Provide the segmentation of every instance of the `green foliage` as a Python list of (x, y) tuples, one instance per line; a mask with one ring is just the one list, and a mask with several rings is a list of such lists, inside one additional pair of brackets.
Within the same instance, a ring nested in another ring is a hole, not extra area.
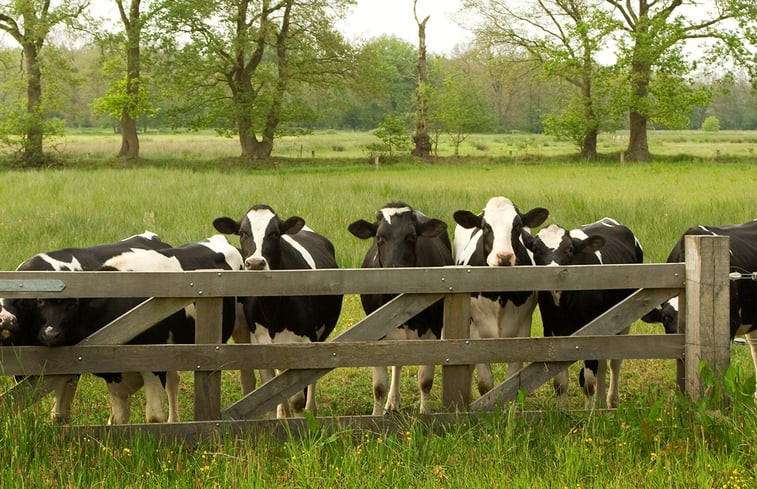
[(144, 116), (151, 118), (155, 117), (159, 110), (150, 102), (150, 94), (146, 88), (144, 82), (144, 78), (131, 80), (137, 86), (137, 93), (133, 95), (127, 94), (127, 76), (125, 75), (113, 83), (103, 97), (95, 99), (92, 105), (93, 110), (97, 113), (107, 114), (115, 119), (120, 119), (123, 110), (127, 110), (130, 116), (134, 119)]
[(387, 152), (389, 156), (393, 156), (397, 152), (409, 149), (411, 144), (411, 139), (410, 132), (407, 127), (404, 120), (400, 117), (396, 116), (387, 116), (381, 123), (377, 129), (373, 131), (374, 135), (380, 139), (382, 143), (381, 150)]
[(486, 105), (481, 88), (465, 78), (463, 74), (458, 73), (447, 77), (444, 81), (443, 86), (433, 90), (429, 90), (429, 125), (432, 130), (441, 131), (447, 133), (454, 147), (455, 157), (459, 154), (460, 144), (473, 132), (485, 132), (491, 125), (491, 117)]
[(708, 116), (702, 123), (701, 130), (708, 132), (716, 132), (720, 130), (720, 123), (718, 118), (714, 116)]

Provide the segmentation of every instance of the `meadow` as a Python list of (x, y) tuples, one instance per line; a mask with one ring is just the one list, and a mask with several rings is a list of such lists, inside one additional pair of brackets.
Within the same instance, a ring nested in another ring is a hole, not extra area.
[[(362, 147), (371, 135), (332, 133), (311, 135), (280, 146), (273, 163), (252, 169), (237, 160), (235, 142), (208, 135), (149, 135), (142, 140), (144, 161), (125, 163), (112, 159), (119, 138), (106, 134), (71, 134), (61, 149), (62, 166), (41, 170), (2, 169), (0, 229), (0, 267), (7, 271), (38, 251), (113, 241), (149, 229), (175, 245), (213, 235), (212, 220), (224, 214), (237, 219), (254, 203), (269, 203), (284, 217), (297, 214), (334, 242), (340, 267), (358, 267), (369, 244), (349, 235), (346, 225), (360, 218), (370, 220), (385, 202), (401, 200), (452, 225), (452, 213), (459, 209), (480, 210), (491, 195), (507, 195), (524, 210), (539, 206), (550, 209), (550, 221), (571, 228), (609, 215), (634, 230), (644, 248), (646, 262), (663, 262), (677, 237), (691, 225), (737, 223), (757, 218), (755, 149), (757, 134), (651, 133), (650, 137), (661, 156), (651, 163), (620, 163), (613, 155), (598, 163), (574, 161), (563, 143), (534, 135), (472, 135), (461, 158), (442, 157), (430, 163), (395, 158), (374, 169)], [(312, 422), (306, 435), (282, 440), (263, 434), (218, 439), (191, 447), (139, 436), (129, 441), (108, 438), (72, 437), (48, 422), (49, 401), (26, 413), (4, 413), (0, 435), (0, 487), (366, 487), (729, 487), (757, 487), (757, 411), (753, 402), (754, 376), (748, 349), (734, 344), (732, 369), (710, 398), (696, 403), (675, 394), (673, 361), (625, 361), (621, 378), (621, 407), (613, 413), (575, 411), (583, 402), (572, 371), (569, 406), (557, 407), (549, 385), (504, 410), (472, 423), (433, 430), (416, 419), (417, 397), (413, 375), (404, 375), (402, 429), (397, 433), (359, 432), (348, 427), (331, 432)], [(371, 413), (370, 370), (342, 369), (326, 376), (319, 384), (319, 416), (361, 415)], [(74, 424), (103, 424), (108, 416), (107, 396), (102, 381), (89, 375), (82, 380), (74, 407)], [(357, 297), (347, 296), (338, 328), (344, 329), (364, 316)], [(225, 403), (240, 396), (236, 374), (229, 372), (224, 377)], [(184, 420), (191, 416), (191, 375), (183, 376)], [(663, 328), (636, 322), (633, 333), (661, 333)], [(141, 421), (140, 397), (132, 408), (132, 422)], [(624, 143), (607, 136), (606, 147), (620, 151)], [(716, 396), (729, 394), (732, 404), (723, 409)], [(441, 411), (437, 379), (432, 409)], [(541, 335), (538, 314), (534, 315), (533, 335)], [(9, 387), (13, 379), (0, 377), (0, 389)]]

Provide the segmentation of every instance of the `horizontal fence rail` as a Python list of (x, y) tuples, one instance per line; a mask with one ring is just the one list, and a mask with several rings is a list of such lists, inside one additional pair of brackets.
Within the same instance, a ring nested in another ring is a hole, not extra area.
[[(193, 371), (195, 376), (195, 421), (257, 418), (271, 411), (275, 405), (335, 368), (433, 364), (442, 366), (442, 399), (446, 410), (483, 410), (515, 398), (519, 389), (531, 391), (574, 362), (585, 359), (669, 358), (678, 360), (679, 386), (696, 397), (700, 391), (696, 370), (701, 359), (722, 370), (728, 363), (728, 241), (725, 237), (686, 237), (686, 263), (545, 267), (458, 267), (391, 269), (341, 269), (292, 271), (91, 272), (0, 272), (0, 298), (146, 297), (142, 304), (73, 347), (0, 347), (0, 374), (42, 376), (46, 379), (82, 373), (153, 370)], [(329, 295), (335, 294), (396, 294), (396, 298), (323, 343), (281, 345), (220, 344), (221, 296)], [(569, 337), (470, 340), (470, 293), (495, 291), (586, 290), (596, 289), (628, 289), (632, 295)], [(159, 320), (193, 303), (197, 314), (196, 344), (192, 345), (123, 345)], [(444, 339), (436, 341), (380, 341), (386, 334), (438, 300), (444, 300)], [(617, 335), (628, 325), (659, 304), (677, 295), (682, 309), (678, 335)], [(220, 371), (271, 368), (282, 370), (279, 375), (222, 411), (220, 407)], [(471, 402), (471, 364), (515, 361), (531, 363), (485, 395)], [(50, 383), (31, 376), (3, 395), (3, 405), (27, 406), (49, 391)]]
[(683, 288), (685, 270), (683, 264), (645, 264), (641, 265), (594, 265), (559, 267), (451, 267), (429, 268), (284, 270), (278, 271), (202, 271), (180, 272), (0, 272), (0, 297), (36, 298), (41, 297), (73, 298), (90, 297), (156, 297), (187, 298), (241, 296), (424, 293), (443, 293), (493, 291), (572, 290), (644, 288)]
[(152, 370), (163, 371), (173, 370), (194, 371), (239, 370), (252, 368), (309, 369), (329, 369), (337, 367), (362, 367), (425, 364), (468, 365), (472, 358), (485, 363), (522, 362), (548, 362), (560, 360), (574, 361), (600, 357), (608, 359), (629, 358), (638, 359), (683, 358), (684, 335), (644, 335), (620, 336), (611, 340), (603, 336), (496, 339), (447, 340), (430, 344), (426, 340), (399, 341), (256, 345), (233, 344), (223, 345), (149, 345), (81, 346), (51, 348), (39, 347), (26, 347), (22, 358), (4, 350), (0, 357), (5, 375), (42, 375), (88, 373), (141, 370), (148, 362)]

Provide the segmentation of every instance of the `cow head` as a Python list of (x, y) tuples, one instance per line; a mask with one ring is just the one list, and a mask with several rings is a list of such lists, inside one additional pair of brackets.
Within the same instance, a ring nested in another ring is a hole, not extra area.
[(584, 233), (576, 230), (569, 232), (565, 229), (555, 224), (551, 224), (538, 232), (530, 244), (530, 248), (534, 256), (535, 265), (556, 265), (560, 266), (578, 264), (583, 264), (592, 261), (587, 257), (581, 255), (587, 253), (596, 255), (605, 243), (605, 239), (597, 235), (588, 236)]
[[(578, 264), (596, 263), (597, 259), (601, 264), (601, 257), (596, 255), (605, 243), (605, 239), (597, 235), (588, 236), (584, 233), (575, 230), (570, 232), (555, 224), (551, 224), (538, 232), (531, 242), (529, 248), (533, 254), (535, 265), (560, 266)], [(563, 295), (562, 291), (550, 291), (555, 305), (560, 305)]]
[(76, 317), (80, 306), (80, 301), (77, 299), (38, 299), (38, 307), (42, 321), (42, 325), (39, 330), (37, 339), (42, 345), (49, 346), (72, 345), (84, 338), (78, 333), (79, 327)]
[(348, 226), (349, 232), (361, 239), (374, 238), (374, 245), (377, 251), (376, 258), (378, 267), (386, 268), (399, 267), (413, 267), (417, 265), (417, 252), (416, 245), (418, 237), (433, 238), (439, 236), (447, 231), (447, 225), (443, 221), (425, 216), (403, 203), (390, 203), (377, 211), (375, 222), (371, 223), (362, 219), (354, 222)]
[(658, 309), (657, 307), (640, 318), (647, 323), (662, 323), (665, 329), (666, 334), (674, 334), (678, 332), (678, 298), (674, 297), (661, 305)]
[(484, 256), (487, 266), (510, 266), (532, 264), (527, 254), (524, 236), (529, 234), (526, 228), (536, 227), (542, 224), (550, 214), (546, 208), (535, 208), (525, 213), (521, 213), (517, 207), (508, 199), (504, 197), (495, 197), (490, 199), (482, 213), (478, 215), (466, 210), (457, 210), (453, 216), (455, 221), (462, 227), (468, 229), (476, 228), (481, 230)]
[(14, 339), (18, 334), (18, 321), (16, 316), (3, 307), (2, 303), (0, 303), (0, 345), (12, 345)]
[(275, 270), (279, 268), (281, 257), (281, 241), (284, 236), (298, 233), (305, 225), (305, 220), (295, 215), (285, 220), (280, 219), (271, 207), (266, 205), (254, 205), (238, 222), (226, 216), (215, 219), (213, 223), (215, 229), (224, 234), (235, 234), (239, 236), (244, 260), (244, 267), (249, 270)]

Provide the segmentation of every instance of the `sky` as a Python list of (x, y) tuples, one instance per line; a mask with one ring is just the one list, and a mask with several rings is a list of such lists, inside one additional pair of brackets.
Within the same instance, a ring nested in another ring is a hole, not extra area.
[[(358, 0), (352, 11), (337, 27), (351, 40), (366, 40), (386, 34), (395, 36), (417, 46), (418, 40), (418, 29), (413, 14), (413, 0)], [(417, 11), (420, 21), (430, 14), (430, 18), (426, 25), (426, 45), (429, 52), (439, 54), (449, 54), (457, 44), (464, 44), (472, 38), (471, 34), (458, 25), (454, 19), (460, 16), (455, 14), (461, 8), (462, 0), (417, 0)]]

